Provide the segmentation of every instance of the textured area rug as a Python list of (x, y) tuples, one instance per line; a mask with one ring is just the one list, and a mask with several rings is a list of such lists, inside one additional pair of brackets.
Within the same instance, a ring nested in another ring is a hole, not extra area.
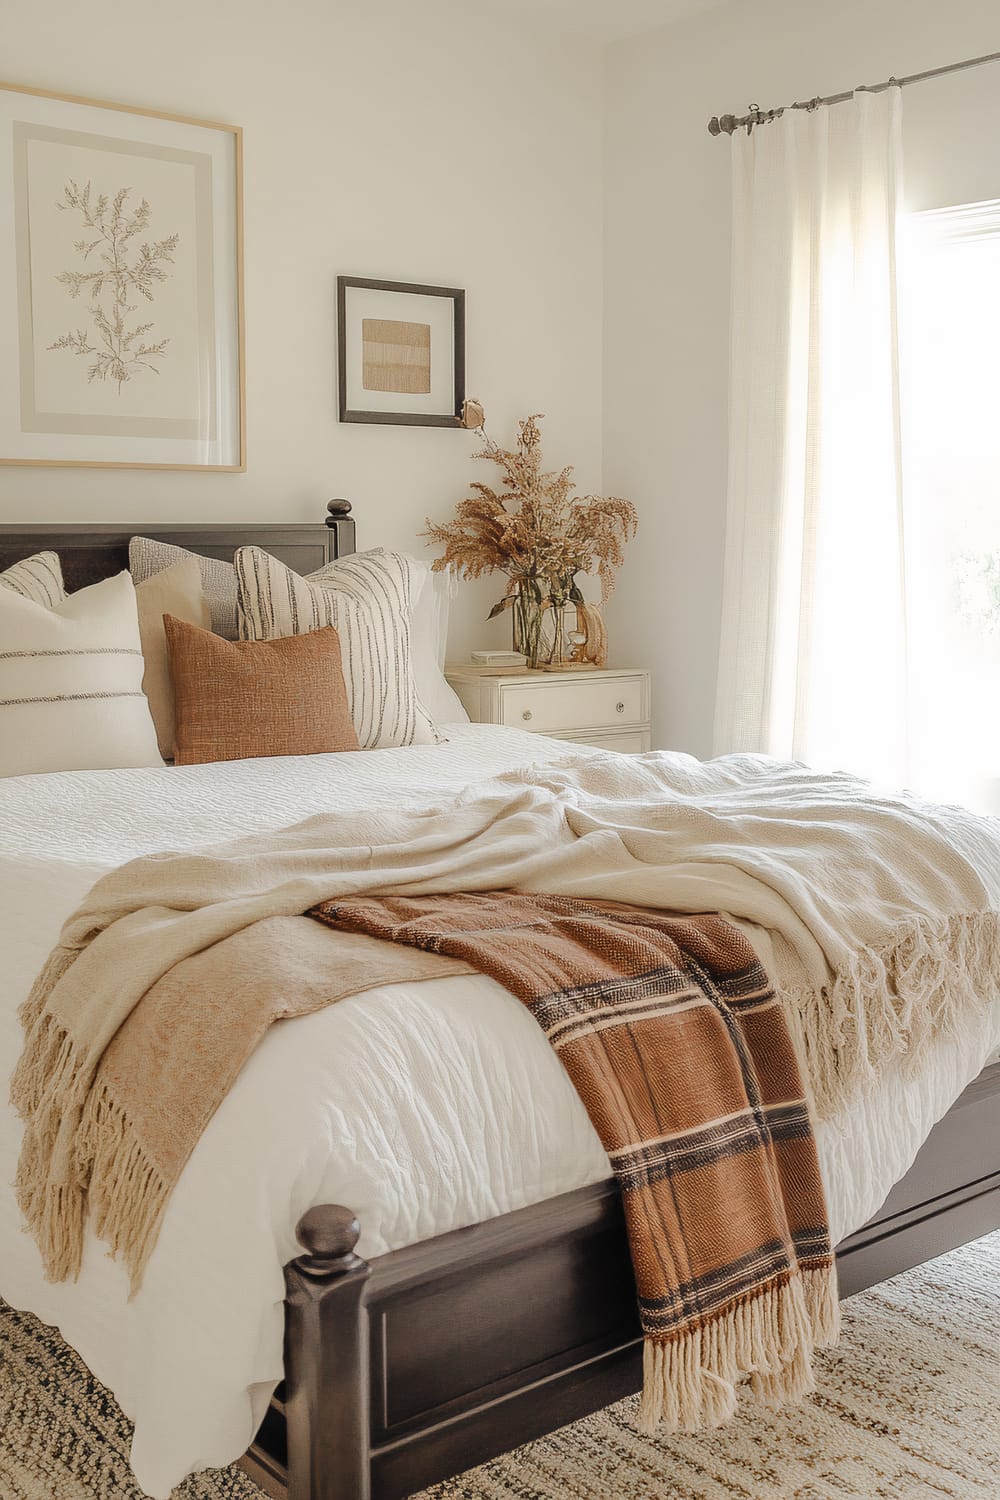
[[(845, 1302), (842, 1344), (819, 1357), (819, 1391), (801, 1406), (776, 1413), (744, 1408), (735, 1423), (714, 1433), (659, 1442), (634, 1431), (635, 1401), (628, 1401), (427, 1492), (421, 1500), (986, 1500), (1000, 1493), (1000, 1241), (998, 1233)], [(129, 1427), (115, 1403), (53, 1330), (0, 1304), (0, 1500), (141, 1500), (127, 1466)], [(237, 1469), (196, 1475), (175, 1492), (178, 1500), (263, 1500), (262, 1492)]]

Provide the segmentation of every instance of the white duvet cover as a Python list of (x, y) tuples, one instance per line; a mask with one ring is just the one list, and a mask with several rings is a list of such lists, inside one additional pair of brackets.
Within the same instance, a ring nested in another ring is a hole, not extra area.
[[(21, 1128), (3, 1089), (0, 1098), (0, 1297), (58, 1327), (136, 1423), (132, 1462), (140, 1486), (162, 1500), (189, 1471), (230, 1462), (245, 1451), (281, 1373), (283, 1265), (297, 1253), (293, 1225), (309, 1206), (326, 1201), (349, 1205), (362, 1222), (360, 1254), (369, 1257), (607, 1178), (608, 1159), (556, 1056), (523, 1006), (485, 976), (380, 988), (270, 1030), (201, 1139), (171, 1200), (140, 1294), (129, 1303), (126, 1276), (91, 1236), (78, 1284), (48, 1285), (12, 1195)], [(58, 774), (0, 780), (0, 1074), (7, 1078), (21, 1049), (16, 1012), (70, 912), (99, 875), (143, 853), (188, 848), (285, 825), (318, 812), (419, 802), (512, 768), (556, 760), (579, 747), (492, 726), (453, 726), (441, 746), (179, 768)], [(890, 1073), (876, 1105), (858, 1106), (817, 1129), (835, 1241), (864, 1223), (909, 1165), (926, 1134), (1000, 1043), (1000, 1015), (992, 1032), (959, 1046), (941, 1043), (924, 1074), (909, 1080)]]

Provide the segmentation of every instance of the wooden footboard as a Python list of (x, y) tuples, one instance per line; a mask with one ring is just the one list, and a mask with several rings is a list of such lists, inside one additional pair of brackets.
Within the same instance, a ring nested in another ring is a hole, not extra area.
[[(641, 1387), (641, 1342), (621, 1201), (614, 1184), (606, 1182), (381, 1257), (367, 1265), (354, 1254), (359, 1229), (349, 1210), (328, 1205), (309, 1211), (298, 1228), (305, 1253), (287, 1267), (286, 1377), (243, 1465), (270, 1494), (290, 1500), (397, 1500), (611, 1403)], [(971, 1085), (930, 1135), (913, 1166), (869, 1224), (837, 1248), (843, 1297), (1000, 1227), (1000, 1065), (993, 1065)]]

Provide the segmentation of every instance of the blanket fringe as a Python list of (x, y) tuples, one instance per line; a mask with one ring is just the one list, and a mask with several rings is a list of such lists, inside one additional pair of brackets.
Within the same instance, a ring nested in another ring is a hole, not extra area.
[(18, 1009), (18, 1016), (26, 1037), (26, 1041), (30, 1041), (32, 1033), (41, 1020), (51, 992), (79, 955), (79, 948), (59, 945), (53, 950), (33, 984), (28, 996)]
[(646, 1339), (644, 1347), (644, 1382), (637, 1424), (642, 1433), (685, 1431), (718, 1426), (731, 1419), (736, 1410), (738, 1385), (747, 1379), (753, 1400), (774, 1407), (800, 1398), (815, 1388), (811, 1356), (814, 1348), (835, 1343), (840, 1329), (835, 1267), (827, 1265), (795, 1274), (737, 1302), (707, 1324), (688, 1328), (669, 1340)]
[(57, 949), (21, 1011), (29, 1030), (27, 1043), (12, 1078), (11, 1100), (26, 1124), (15, 1185), (17, 1200), (40, 1252), (47, 1280), (57, 1282), (79, 1277), (88, 1222), (129, 1270), (132, 1297), (139, 1289), (169, 1195), (165, 1181), (146, 1154), (128, 1118), (104, 1087), (95, 1085), (66, 1031), (42, 1010), (35, 993), (54, 983), (76, 955)]
[(838, 973), (833, 984), (821, 993), (803, 987), (782, 991), (799, 1056), (808, 1076), (818, 1117), (825, 1120), (843, 1106), (855, 1086), (871, 1092), (892, 1060), (902, 1059), (908, 1077), (925, 1067), (927, 1046), (942, 1036), (961, 1043), (982, 1025), (1000, 990), (1000, 914), (988, 911), (955, 916), (937, 921), (919, 917), (899, 925), (891, 942), (879, 950), (860, 949)]
[(80, 1127), (80, 1148), (91, 1178), (89, 1200), (95, 1234), (109, 1245), (113, 1257), (122, 1260), (130, 1276), (130, 1299), (139, 1291), (150, 1254), (154, 1247), (169, 1194), (165, 1180), (145, 1152), (126, 1114), (104, 1089), (95, 1089), (88, 1101)]
[(81, 1076), (79, 1057), (68, 1032), (51, 1017), (42, 1014), (37, 995), (45, 980), (60, 971), (61, 961), (72, 962), (72, 957), (57, 949), (21, 1011), (32, 1026), (24, 1049), (12, 1077), (10, 1099), (26, 1124), (15, 1182), (16, 1198), (40, 1252), (47, 1279), (57, 1281), (78, 1277), (88, 1208), (86, 1186), (76, 1161), (73, 1134), (86, 1094), (86, 1078)]

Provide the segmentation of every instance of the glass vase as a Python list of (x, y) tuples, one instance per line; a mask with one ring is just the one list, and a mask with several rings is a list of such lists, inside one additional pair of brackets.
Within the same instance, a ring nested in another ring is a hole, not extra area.
[(513, 649), (526, 657), (528, 667), (535, 669), (539, 668), (542, 649), (542, 623), (545, 610), (538, 588), (525, 579), (518, 588), (512, 608)]
[(540, 667), (558, 670), (575, 661), (577, 644), (585, 638), (578, 630), (577, 606), (570, 600), (560, 603), (550, 603), (544, 612), (541, 624), (538, 655)]

